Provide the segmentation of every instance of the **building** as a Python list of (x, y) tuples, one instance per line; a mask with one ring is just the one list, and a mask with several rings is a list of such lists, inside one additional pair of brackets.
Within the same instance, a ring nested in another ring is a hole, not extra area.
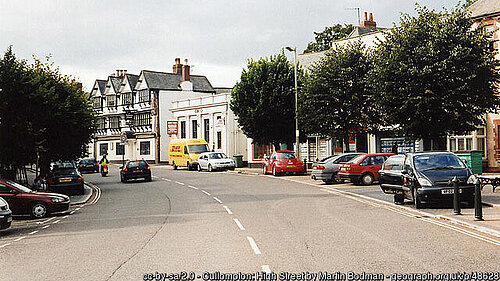
[(168, 161), (168, 144), (173, 135), (167, 134), (167, 122), (172, 121), (172, 112), (169, 110), (174, 100), (214, 95), (215, 90), (205, 76), (195, 75), (190, 75), (190, 67), (185, 59), (185, 64), (180, 64), (180, 58), (176, 58), (172, 73), (144, 70), (138, 75), (129, 74), (124, 70), (120, 70), (109, 76), (107, 80), (96, 80), (90, 96), (93, 101), (94, 108), (98, 113), (97, 130), (89, 151), (94, 157), (101, 158), (106, 153), (110, 161), (119, 161), (123, 159), (143, 159), (158, 163)]

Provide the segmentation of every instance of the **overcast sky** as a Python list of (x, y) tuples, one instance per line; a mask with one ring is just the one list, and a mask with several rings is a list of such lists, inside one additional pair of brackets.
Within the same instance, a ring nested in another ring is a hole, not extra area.
[[(398, 21), (401, 13), (414, 13), (415, 0), (325, 0), (277, 1), (267, 0), (239, 1), (168, 0), (158, 1), (87, 1), (83, 0), (43, 1), (0, 0), (0, 46), (2, 53), (11, 45), (19, 58), (31, 60), (32, 54), (42, 58), (51, 53), (56, 65), (60, 66), (63, 73), (72, 75), (82, 81), (86, 90), (90, 90), (95, 79), (104, 79), (117, 69), (127, 69), (129, 73), (139, 74), (142, 69), (171, 72), (175, 57), (188, 58), (192, 66), (192, 74), (205, 75), (216, 87), (233, 87), (250, 57), (256, 59), (278, 53), (285, 46), (296, 46), (301, 53), (314, 37), (313, 31), (322, 31), (324, 27), (339, 23), (357, 24), (357, 12), (348, 8), (359, 7), (363, 11), (373, 12), (377, 26), (389, 27)], [(459, 0), (422, 0), (417, 3), (438, 10), (453, 9)]]

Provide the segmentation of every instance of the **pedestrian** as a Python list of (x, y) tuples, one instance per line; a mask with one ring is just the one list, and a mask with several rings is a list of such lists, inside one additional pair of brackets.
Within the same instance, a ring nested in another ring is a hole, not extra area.
[(398, 142), (396, 142), (398, 141), (394, 142), (393, 147), (392, 145), (391, 152), (394, 154), (398, 154)]

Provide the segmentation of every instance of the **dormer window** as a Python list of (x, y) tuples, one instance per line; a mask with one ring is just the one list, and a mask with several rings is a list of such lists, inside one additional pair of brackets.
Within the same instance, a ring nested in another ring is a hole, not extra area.
[(150, 102), (150, 97), (149, 90), (147, 89), (142, 89), (144, 90), (139, 90), (139, 103), (146, 102)]

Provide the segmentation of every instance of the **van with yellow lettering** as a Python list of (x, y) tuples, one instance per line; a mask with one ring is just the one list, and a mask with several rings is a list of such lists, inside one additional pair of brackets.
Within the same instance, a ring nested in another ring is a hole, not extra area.
[(189, 171), (197, 168), (197, 163), (199, 155), (204, 152), (208, 152), (208, 143), (203, 139), (174, 139), (170, 140), (169, 147), (169, 164), (173, 166), (175, 171), (178, 167), (187, 167)]

